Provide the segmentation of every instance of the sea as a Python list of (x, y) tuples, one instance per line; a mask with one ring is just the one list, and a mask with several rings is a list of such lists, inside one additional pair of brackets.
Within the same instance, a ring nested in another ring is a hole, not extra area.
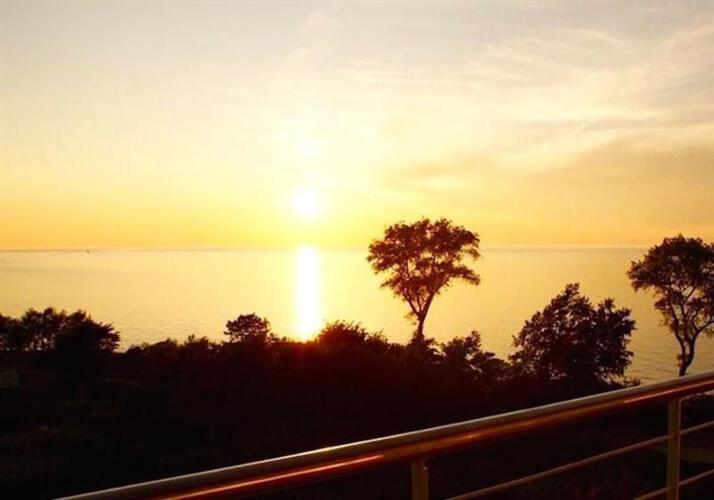
[[(382, 332), (390, 341), (407, 342), (415, 326), (406, 315), (408, 307), (380, 284), (382, 278), (374, 274), (366, 260), (366, 250), (327, 250), (308, 245), (286, 250), (98, 250), (66, 251), (0, 251), (0, 314), (18, 316), (29, 308), (41, 309), (50, 306), (69, 311), (84, 309), (96, 320), (113, 324), (122, 336), (121, 348), (173, 338), (183, 340), (192, 334), (222, 340), (225, 323), (241, 314), (254, 313), (267, 318), (278, 335), (304, 340), (312, 338), (327, 321), (343, 320), (358, 322), (369, 330)], [(424, 329), (427, 335), (442, 341), (477, 330), (481, 333), (484, 348), (504, 358), (513, 351), (513, 337), (531, 316), (550, 302), (568, 283), (580, 283), (581, 291), (595, 303), (612, 296), (617, 306), (630, 308), (637, 327), (629, 346), (634, 355), (627, 375), (645, 382), (665, 379), (677, 376), (677, 344), (655, 311), (651, 294), (632, 291), (626, 272), (631, 262), (644, 254), (647, 248), (595, 247), (485, 247), (473, 267), (482, 279), (480, 286), (454, 284), (435, 299)], [(690, 374), (714, 369), (714, 339), (702, 335)]]

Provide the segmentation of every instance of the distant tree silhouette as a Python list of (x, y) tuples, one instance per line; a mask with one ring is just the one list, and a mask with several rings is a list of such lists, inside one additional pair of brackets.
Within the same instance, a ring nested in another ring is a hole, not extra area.
[(58, 311), (50, 307), (41, 312), (31, 309), (25, 312), (20, 319), (21, 330), (24, 341), (24, 350), (36, 351), (49, 350), (54, 348), (57, 337), (68, 324), (69, 316), (63, 311)]
[(20, 323), (17, 319), (0, 314), (0, 350), (19, 350), (16, 346), (18, 343), (18, 339), (20, 336)]
[(47, 308), (41, 312), (30, 308), (18, 319), (10, 318), (0, 315), (0, 349), (13, 352), (48, 353), (40, 358), (53, 361), (58, 377), (70, 387), (83, 389), (87, 381), (98, 379), (97, 375), (104, 370), (108, 357), (118, 346), (120, 339), (119, 334), (112, 325), (96, 322), (84, 311), (78, 311), (69, 314), (64, 311), (58, 311), (53, 308)]
[(417, 325), (413, 340), (416, 344), (424, 342), (424, 324), (430, 307), (434, 298), (454, 281), (458, 279), (477, 286), (480, 282), (479, 276), (462, 262), (468, 257), (475, 260), (480, 256), (478, 235), (443, 218), (433, 222), (427, 218), (422, 219), (410, 224), (399, 222), (387, 228), (382, 239), (373, 241), (369, 247), (368, 260), (376, 273), (387, 273), (388, 278), (380, 285), (391, 289), (395, 295), (406, 301), (410, 309), (409, 315), (415, 319)]
[(0, 345), (4, 345), (6, 349), (17, 351), (46, 351), (54, 348), (56, 337), (60, 332), (68, 315), (63, 311), (57, 311), (53, 308), (47, 308), (41, 312), (30, 308), (18, 319), (4, 317), (0, 322)]
[(383, 335), (367, 331), (360, 323), (339, 320), (329, 323), (324, 326), (315, 340), (318, 344), (343, 348), (348, 349), (352, 347), (366, 345), (375, 345), (381, 347), (387, 346), (387, 342)]
[(56, 366), (60, 374), (71, 387), (78, 388), (82, 397), (87, 382), (97, 378), (102, 372), (106, 364), (108, 357), (118, 346), (120, 339), (119, 335), (111, 324), (98, 323), (83, 311), (77, 311), (62, 318), (61, 327), (54, 340), (54, 354)]
[(514, 339), (514, 344), (518, 349), (511, 357), (511, 361), (527, 372), (547, 380), (560, 380), (580, 386), (590, 386), (623, 377), (632, 355), (626, 348), (636, 323), (630, 317), (630, 310), (616, 308), (612, 299), (606, 299), (595, 308), (587, 297), (581, 296), (578, 284), (568, 284), (562, 293), (557, 296), (541, 311), (532, 316)]
[(327, 404), (342, 405), (345, 411), (354, 411), (359, 407), (363, 408), (367, 401), (365, 392), (371, 389), (370, 399), (379, 395), (389, 373), (395, 368), (391, 354), (395, 352), (394, 347), (379, 333), (367, 331), (360, 323), (339, 320), (326, 324), (314, 340), (306, 344), (303, 358), (306, 374), (311, 378), (315, 377), (320, 378), (328, 374), (328, 380), (320, 382), (324, 389), (323, 395)]
[(103, 353), (113, 352), (118, 346), (120, 339), (119, 333), (114, 328), (111, 324), (95, 322), (85, 311), (77, 311), (68, 315), (63, 312), (64, 317), (61, 322), (61, 328), (55, 339), (55, 348), (57, 351), (68, 349), (79, 351), (105, 352)]
[(53, 351), (60, 355), (70, 352), (113, 352), (118, 345), (120, 337), (112, 325), (95, 322), (85, 311), (77, 311), (70, 314), (50, 307), (42, 311), (29, 309), (18, 319), (11, 318), (0, 315), (0, 345), (9, 350), (18, 351)]
[(441, 345), (445, 366), (454, 370), (464, 378), (474, 380), (485, 378), (494, 378), (503, 374), (507, 368), (506, 363), (495, 357), (495, 354), (483, 350), (480, 332), (474, 330), (466, 337), (456, 337)]
[(272, 332), (270, 324), (268, 320), (253, 313), (240, 315), (234, 320), (227, 322), (224, 334), (229, 336), (229, 342), (249, 342), (265, 343), (275, 340), (275, 336)]
[(714, 244), (708, 244), (697, 238), (687, 238), (681, 235), (671, 238), (665, 238), (662, 243), (651, 248), (642, 260), (632, 262), (628, 275), (635, 290), (653, 290), (655, 299), (655, 306), (674, 335), (680, 347), (679, 362), (679, 376), (685, 375), (695, 356), (696, 341), (702, 333), (714, 335)]

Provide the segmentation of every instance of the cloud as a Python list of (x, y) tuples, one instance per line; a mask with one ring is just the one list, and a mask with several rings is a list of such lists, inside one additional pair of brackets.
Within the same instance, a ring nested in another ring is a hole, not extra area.
[(447, 211), (472, 226), (485, 228), (492, 243), (553, 243), (648, 244), (681, 231), (714, 241), (714, 144), (701, 141), (675, 145), (659, 142), (651, 134), (616, 140), (577, 154), (565, 164), (556, 168), (538, 171), (515, 171), (501, 167), (496, 160), (482, 154), (438, 164), (408, 166), (386, 170), (382, 182), (390, 190), (412, 199), (426, 213)]
[(578, 155), (565, 167), (549, 171), (530, 174), (523, 179), (524, 198), (529, 200), (533, 211), (544, 217), (555, 217), (592, 227), (598, 238), (613, 241), (647, 242), (678, 231), (684, 231), (714, 240), (714, 199), (711, 195), (714, 190), (714, 146), (710, 143), (694, 143), (672, 147), (655, 141), (651, 136), (644, 135), (636, 139), (619, 140)]
[(504, 185), (506, 180), (512, 175), (508, 172), (503, 170), (487, 155), (474, 153), (467, 157), (444, 162), (396, 167), (387, 167), (382, 170), (381, 179), (382, 185), (389, 189), (402, 190), (427, 194), (432, 193), (441, 193), (447, 195), (471, 190), (474, 185)]

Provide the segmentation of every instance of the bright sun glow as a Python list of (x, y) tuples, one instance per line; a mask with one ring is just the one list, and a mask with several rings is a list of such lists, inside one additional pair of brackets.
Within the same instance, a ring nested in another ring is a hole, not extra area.
[(301, 218), (306, 219), (313, 219), (319, 214), (320, 208), (320, 200), (318, 192), (313, 189), (305, 189), (294, 193), (292, 200), (292, 207), (295, 214)]

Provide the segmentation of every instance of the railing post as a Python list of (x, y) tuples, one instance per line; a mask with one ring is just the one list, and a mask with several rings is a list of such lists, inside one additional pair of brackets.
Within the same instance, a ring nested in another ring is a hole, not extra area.
[(667, 459), (667, 500), (679, 500), (680, 463), (681, 443), (681, 399), (677, 398), (669, 402), (668, 411), (668, 436)]
[(411, 478), (412, 500), (428, 500), (429, 496), (428, 474), (428, 470), (425, 463), (423, 460), (417, 461), (411, 463)]

